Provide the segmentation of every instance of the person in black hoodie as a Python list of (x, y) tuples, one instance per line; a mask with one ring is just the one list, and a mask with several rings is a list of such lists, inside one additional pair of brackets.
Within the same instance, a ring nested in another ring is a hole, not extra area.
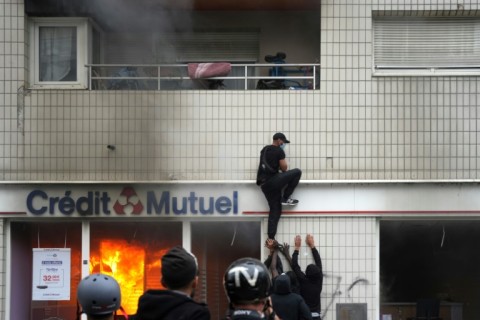
[(205, 304), (195, 302), (193, 299), (196, 286), (198, 282), (198, 265), (195, 256), (179, 246), (177, 246), (168, 251), (162, 258), (162, 285), (169, 290), (147, 290), (139, 299), (137, 312), (134, 318), (136, 320), (179, 320), (183, 319), (208, 320), (211, 318), (210, 312)]
[(306, 304), (303, 298), (299, 295), (291, 291), (290, 277), (286, 274), (282, 274), (277, 277), (274, 283), (274, 292), (271, 297), (273, 308), (277, 315), (283, 320), (296, 320), (303, 319), (310, 320), (312, 319), (309, 307)]
[(315, 246), (313, 235), (309, 234), (306, 237), (305, 242), (311, 249), (315, 264), (309, 264), (306, 269), (306, 273), (302, 272), (298, 262), (298, 257), (302, 239), (298, 234), (295, 238), (295, 250), (292, 256), (292, 268), (295, 273), (300, 284), (300, 293), (303, 298), (310, 309), (313, 320), (317, 320), (321, 319), (321, 301), (320, 297), (323, 284), (323, 271), (321, 258)]

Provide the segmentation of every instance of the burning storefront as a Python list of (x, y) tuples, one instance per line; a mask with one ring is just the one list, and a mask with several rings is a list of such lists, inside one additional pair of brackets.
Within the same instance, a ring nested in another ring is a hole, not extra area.
[[(121, 285), (123, 306), (128, 314), (135, 314), (139, 297), (146, 289), (161, 288), (161, 257), (172, 246), (183, 245), (198, 257), (200, 279), (195, 299), (207, 302), (213, 318), (222, 318), (228, 306), (222, 285), (222, 276), (228, 265), (235, 259), (247, 256), (264, 259), (269, 251), (262, 248), (266, 237), (267, 205), (257, 187), (247, 183), (199, 183), (185, 184), (177, 183), (155, 184), (126, 184), (4, 184), (0, 191), (0, 214), (4, 221), (6, 258), (5, 281), (6, 298), (4, 306), (5, 318), (38, 320), (53, 319), (74, 320), (77, 312), (75, 293), (80, 279), (91, 273), (100, 272), (114, 276)], [(451, 289), (461, 282), (453, 276), (455, 272), (444, 273), (437, 262), (453, 270), (461, 269), (473, 277), (479, 274), (464, 263), (453, 263), (467, 259), (466, 248), (473, 252), (473, 245), (466, 246), (465, 234), (475, 234), (479, 214), (475, 185), (411, 185), (407, 188), (389, 184), (367, 184), (363, 185), (303, 183), (297, 189), (300, 206), (283, 212), (277, 234), (278, 241), (292, 245), (295, 234), (313, 233), (323, 262), (324, 281), (321, 299), (324, 319), (335, 319), (335, 310), (351, 304), (361, 305), (370, 319), (384, 314), (396, 316), (391, 310), (402, 310), (402, 314), (411, 314), (415, 309), (409, 305), (393, 303), (399, 299), (409, 299), (413, 305), (415, 298), (406, 290), (401, 291), (397, 278), (410, 283), (422, 274), (430, 276), (441, 275), (442, 285), (426, 287), (417, 281), (417, 292), (435, 296), (436, 290), (453, 301), (442, 301), (443, 319), (461, 319), (452, 315), (475, 298), (471, 284), (462, 284), (462, 291)], [(312, 261), (311, 252), (302, 244), (299, 257), (303, 268)], [(413, 256), (422, 268), (395, 269), (397, 260), (410, 267)], [(415, 238), (427, 239), (426, 234), (434, 245), (415, 245)], [(476, 310), (470, 304), (463, 313), (475, 314)], [(451, 223), (455, 219), (469, 219), (464, 223)], [(463, 251), (461, 259), (450, 254)], [(402, 260), (392, 253), (402, 251)], [(285, 268), (289, 269), (288, 262), (282, 257)], [(433, 256), (429, 254), (429, 248), (435, 248)], [(464, 304), (457, 303), (459, 296)], [(430, 256), (431, 263), (424, 262)]]
[[(208, 192), (192, 191), (173, 186), (159, 188), (152, 186), (91, 186), (84, 185), (65, 186), (51, 186), (13, 187), (23, 197), (8, 212), (16, 217), (9, 221), (10, 239), (10, 252), (12, 264), (10, 314), (16, 314), (23, 319), (41, 320), (50, 318), (75, 319), (77, 311), (75, 296), (77, 286), (81, 278), (91, 273), (101, 272), (113, 276), (120, 284), (122, 295), (122, 305), (128, 315), (136, 314), (138, 298), (147, 289), (161, 289), (161, 258), (169, 248), (179, 244), (191, 249), (198, 258), (200, 270), (200, 284), (195, 298), (201, 301), (208, 301), (214, 316), (220, 317), (227, 310), (228, 304), (221, 289), (223, 272), (231, 261), (242, 256), (260, 257), (261, 222), (259, 218), (239, 218), (238, 205), (238, 191), (224, 192), (220, 186)], [(42, 271), (42, 266), (36, 271), (31, 256), (32, 250), (57, 250), (57, 248), (69, 249), (70, 277), (56, 276), (57, 283), (44, 283), (32, 289), (32, 275)], [(38, 287), (48, 287), (52, 294), (43, 290), (41, 299), (32, 298), (32, 291), (39, 290)], [(64, 301), (54, 297), (60, 286), (67, 292)]]

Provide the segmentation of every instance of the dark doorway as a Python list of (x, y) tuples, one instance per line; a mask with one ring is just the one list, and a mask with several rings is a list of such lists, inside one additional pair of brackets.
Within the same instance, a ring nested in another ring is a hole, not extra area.
[[(390, 305), (412, 302), (411, 310), (403, 310), (403, 317), (407, 317), (406, 312), (415, 314), (415, 303), (421, 299), (435, 299), (440, 301), (440, 317), (444, 320), (455, 319), (455, 314), (463, 314), (463, 320), (476, 319), (480, 317), (480, 250), (478, 246), (480, 242), (480, 221), (422, 220), (406, 220), (402, 221), (380, 221), (380, 268), (382, 313), (391, 313), (386, 306)], [(398, 319), (395, 311), (392, 315), (392, 319)], [(394, 310), (400, 310), (399, 306), (395, 306)]]
[(198, 260), (200, 272), (200, 284), (195, 297), (200, 300), (206, 301), (211, 312), (212, 319), (219, 319), (224, 318), (228, 306), (228, 302), (223, 287), (223, 276), (226, 269), (234, 260), (243, 257), (247, 257), (260, 258), (260, 239), (261, 233), (260, 222), (194, 222), (191, 227), (192, 243), (192, 250)]

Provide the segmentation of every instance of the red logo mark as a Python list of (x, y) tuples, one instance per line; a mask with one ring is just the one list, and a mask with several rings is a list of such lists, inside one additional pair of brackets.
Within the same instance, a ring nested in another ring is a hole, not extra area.
[(125, 187), (120, 194), (120, 196), (115, 203), (113, 207), (115, 212), (120, 215), (124, 215), (128, 213), (132, 214), (137, 215), (141, 214), (144, 208), (142, 202), (140, 201), (136, 192), (132, 187)]

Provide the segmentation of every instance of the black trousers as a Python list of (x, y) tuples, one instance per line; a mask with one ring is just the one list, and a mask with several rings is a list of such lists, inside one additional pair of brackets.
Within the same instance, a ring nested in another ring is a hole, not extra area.
[(288, 199), (292, 195), (300, 180), (302, 172), (300, 169), (292, 169), (285, 172), (279, 173), (272, 177), (263, 184), (261, 188), (267, 200), (270, 209), (269, 213), (267, 233), (269, 238), (273, 239), (275, 236), (282, 211), (282, 198)]

